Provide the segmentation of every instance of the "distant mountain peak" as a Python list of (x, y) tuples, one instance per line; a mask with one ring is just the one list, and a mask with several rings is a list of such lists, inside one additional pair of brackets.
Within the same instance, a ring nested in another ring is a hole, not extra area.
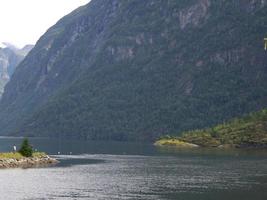
[(2, 44), (6, 47), (4, 48), (8, 48), (14, 50), (18, 50), (19, 48), (11, 43), (7, 42), (2, 42)]
[(6, 47), (5, 43), (0, 42), (0, 48), (6, 48), (7, 46)]
[(14, 71), (17, 66), (24, 58), (29, 52), (33, 47), (33, 45), (27, 45), (21, 49), (18, 48), (14, 45), (10, 43), (4, 42), (0, 42), (0, 100), (4, 89), (4, 88), (7, 83), (10, 79)]

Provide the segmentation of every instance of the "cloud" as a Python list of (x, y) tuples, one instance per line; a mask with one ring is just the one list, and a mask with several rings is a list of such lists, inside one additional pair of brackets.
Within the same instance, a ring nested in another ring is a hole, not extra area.
[(0, 0), (1, 9), (0, 14), (0, 42), (9, 42), (17, 46), (21, 47), (26, 44), (34, 44), (39, 38), (47, 29), (53, 25), (61, 18), (76, 8), (85, 4), (89, 2), (89, 0)]

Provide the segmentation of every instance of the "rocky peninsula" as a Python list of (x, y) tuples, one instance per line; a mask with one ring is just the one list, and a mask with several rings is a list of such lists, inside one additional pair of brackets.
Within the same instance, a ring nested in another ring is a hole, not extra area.
[(176, 139), (173, 139), (163, 138), (159, 140), (154, 143), (155, 146), (170, 146), (178, 148), (194, 148), (199, 147), (198, 145), (186, 142)]
[(29, 168), (42, 167), (55, 165), (60, 162), (56, 160), (57, 159), (52, 158), (44, 153), (34, 153), (32, 157), (25, 157), (18, 153), (0, 153), (0, 169), (17, 168)]
[(263, 109), (263, 110), (249, 114), (240, 118), (237, 118), (225, 123), (219, 124), (210, 128), (196, 130), (184, 132), (179, 135), (181, 136), (173, 136), (167, 135), (162, 137), (157, 141), (156, 141), (155, 145), (160, 146), (192, 147), (198, 146), (201, 147), (207, 147), (230, 148), (256, 148), (267, 149), (267, 109)]

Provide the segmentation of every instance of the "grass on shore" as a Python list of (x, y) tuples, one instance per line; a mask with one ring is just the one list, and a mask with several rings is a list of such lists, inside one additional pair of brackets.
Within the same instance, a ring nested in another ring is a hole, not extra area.
[[(12, 152), (8, 152), (4, 153), (0, 153), (0, 159), (21, 159), (26, 157), (22, 156), (19, 152), (14, 153)], [(46, 155), (46, 153), (42, 152), (34, 152), (32, 157), (37, 158), (37, 157), (41, 157)]]
[(155, 145), (158, 146), (173, 146), (177, 147), (188, 148), (197, 147), (197, 145), (196, 145), (182, 141), (178, 139), (173, 139), (175, 138), (170, 139), (164, 138), (166, 139), (161, 139), (155, 142)]

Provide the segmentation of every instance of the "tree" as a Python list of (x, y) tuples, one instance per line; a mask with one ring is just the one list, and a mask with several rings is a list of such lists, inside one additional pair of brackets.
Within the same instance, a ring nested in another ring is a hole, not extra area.
[(20, 153), (24, 156), (27, 157), (32, 157), (33, 151), (32, 147), (29, 143), (28, 139), (26, 137), (23, 141), (20, 149), (19, 152)]

